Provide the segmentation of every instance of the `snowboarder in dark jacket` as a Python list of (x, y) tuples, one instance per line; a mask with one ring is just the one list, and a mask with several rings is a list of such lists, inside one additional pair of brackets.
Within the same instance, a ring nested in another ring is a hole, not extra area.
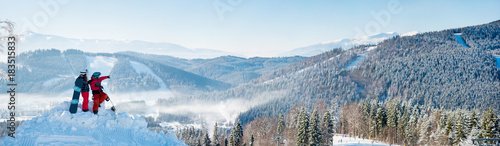
[(98, 109), (100, 104), (105, 100), (109, 101), (108, 95), (107, 94), (103, 92), (103, 88), (101, 84), (102, 81), (111, 77), (107, 76), (100, 77), (101, 73), (99, 72), (94, 72), (90, 81), (89, 82), (90, 86), (92, 91), (94, 104), (93, 107), (93, 113), (96, 114), (98, 113)]
[(89, 99), (88, 101), (89, 93), (89, 87), (87, 75), (87, 69), (80, 71), (80, 76), (77, 78), (82, 78), (84, 82), (80, 92), (81, 92), (82, 98), (83, 98), (82, 111), (85, 112), (89, 111), (88, 107)]

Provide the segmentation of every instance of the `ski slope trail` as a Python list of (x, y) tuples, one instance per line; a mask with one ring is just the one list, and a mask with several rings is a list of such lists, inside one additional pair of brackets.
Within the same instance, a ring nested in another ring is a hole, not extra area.
[(143, 64), (138, 62), (132, 61), (130, 61), (131, 64), (135, 71), (139, 74), (144, 73), (152, 75), (160, 84), (160, 90), (168, 90), (168, 89), (164, 81), (151, 70), (150, 68)]
[(89, 74), (92, 74), (94, 72), (101, 72), (101, 75), (109, 75), (115, 63), (118, 59), (114, 58), (115, 57), (97, 56), (86, 56), (86, 57), (88, 64), (88, 70)]
[(364, 52), (359, 56), (352, 62), (345, 67), (347, 69), (351, 69), (357, 66), (358, 64), (359, 63), (368, 55), (370, 51), (376, 49), (375, 45), (374, 47), (370, 47)]
[(99, 115), (95, 115), (91, 112), (81, 112), (80, 107), (75, 115), (68, 112), (70, 102), (63, 102), (62, 104), (54, 108), (49, 112), (41, 116), (36, 117), (23, 123), (16, 131), (14, 139), (8, 136), (0, 139), (0, 145), (166, 145), (170, 146), (185, 145), (182, 141), (177, 139), (175, 133), (170, 134), (166, 134), (162, 132), (158, 133), (147, 129), (147, 124), (145, 120), (138, 116), (130, 116), (125, 113), (118, 113), (116, 114), (108, 109), (103, 109), (99, 110)]
[[(88, 73), (90, 76), (95, 72), (100, 72), (101, 74), (101, 76), (108, 76), (110, 73), (115, 64), (115, 62), (119, 59), (113, 58), (115, 57), (97, 56), (86, 56), (87, 61), (88, 63), (87, 65), (88, 69)], [(107, 86), (107, 82), (105, 79), (102, 83), (102, 85)]]

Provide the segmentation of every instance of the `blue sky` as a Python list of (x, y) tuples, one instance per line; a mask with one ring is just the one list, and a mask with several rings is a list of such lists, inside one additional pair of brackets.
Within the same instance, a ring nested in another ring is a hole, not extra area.
[[(500, 19), (500, 1), (496, 0), (473, 1), (457, 0), (412, 0), (408, 1), (390, 0), (371, 1), (353, 0), (340, 1), (332, 0), (185, 0), (142, 1), (120, 0), (109, 1), (87, 0), (83, 1), (53, 0), (11, 1), (2, 0), (0, 8), (0, 19), (15, 21), (17, 33), (21, 32), (26, 25), (30, 23), (34, 26), (35, 32), (74, 38), (130, 40), (141, 40), (155, 42), (167, 42), (181, 45), (190, 48), (205, 48), (240, 53), (249, 56), (268, 56), (301, 47), (344, 38), (352, 38), (363, 34), (370, 35), (383, 32), (396, 32), (403, 33), (411, 31), (425, 32), (486, 23)], [(43, 8), (46, 3), (57, 5), (49, 5), (49, 12)]]

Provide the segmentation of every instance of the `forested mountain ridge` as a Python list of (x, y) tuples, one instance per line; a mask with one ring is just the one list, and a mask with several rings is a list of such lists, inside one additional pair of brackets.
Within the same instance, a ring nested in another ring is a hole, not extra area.
[(153, 61), (180, 69), (202, 76), (212, 79), (226, 82), (236, 86), (236, 85), (248, 82), (263, 75), (288, 66), (306, 59), (306, 57), (297, 56), (287, 57), (281, 57), (265, 58), (261, 57), (245, 58), (233, 56), (224, 56), (208, 59), (186, 59), (163, 55), (143, 54), (135, 52), (120, 52), (115, 54), (122, 55), (140, 60), (146, 60)]
[[(500, 96), (499, 79), (499, 74), (495, 59), (489, 51), (500, 49), (500, 22), (496, 21), (488, 24), (418, 34), (411, 37), (397, 37), (384, 41), (376, 46), (380, 49), (374, 50), (361, 65), (357, 70), (362, 73), (364, 77), (369, 78), (374, 81), (379, 81), (379, 90), (373, 90), (373, 93), (381, 93), (377, 96), (372, 96), (368, 98), (376, 98), (385, 97), (409, 101), (433, 107), (442, 107), (450, 109), (457, 108), (487, 108), (492, 105), (497, 110), (500, 105), (498, 102)], [(457, 40), (451, 35), (455, 33), (461, 33), (470, 48), (465, 48), (457, 43)]]
[[(336, 56), (337, 49), (315, 56), (286, 68), (271, 73), (253, 81), (252, 88), (246, 86), (247, 92), (253, 93), (256, 87), (266, 87), (264, 91), (291, 89), (281, 97), (277, 97), (268, 103), (257, 106), (240, 115), (240, 120), (245, 123), (261, 116), (277, 116), (281, 112), (285, 113), (294, 105), (298, 103), (313, 104), (318, 99), (334, 102), (340, 105), (362, 99), (374, 99), (382, 102), (389, 99), (394, 99), (431, 107), (451, 109), (458, 108), (472, 108), (485, 109), (491, 106), (498, 111), (500, 104), (499, 87), (500, 83), (498, 70), (495, 59), (490, 51), (499, 49), (500, 39), (500, 22), (496, 21), (488, 24), (423, 33), (412, 36), (397, 36), (379, 43), (376, 48), (369, 52), (366, 58), (351, 69), (346, 69), (345, 65), (367, 50), (371, 46), (362, 46), (342, 51)], [(452, 34), (461, 32), (471, 48), (465, 48), (458, 44)], [(307, 64), (308, 67), (296, 67)], [(325, 58), (318, 60), (313, 60), (316, 58)]]
[[(99, 71), (105, 75), (110, 74), (114, 79), (109, 81), (108, 91), (116, 92), (147, 91), (160, 89), (163, 84), (168, 89), (175, 90), (179, 92), (204, 91), (225, 90), (234, 85), (247, 82), (264, 74), (300, 61), (306, 58), (297, 56), (293, 57), (267, 58), (242, 58), (230, 56), (224, 56), (211, 59), (186, 59), (163, 55), (144, 54), (135, 52), (101, 53), (89, 53), (74, 49), (70, 49), (63, 51), (55, 49), (43, 49), (39, 50), (24, 52), (17, 56), (18, 65), (16, 82), (19, 83), (18, 92), (23, 93), (56, 93), (71, 90), (75, 79), (81, 70), (87, 68), (91, 72)], [(7, 75), (2, 75), (2, 82), (7, 82)], [(237, 60), (228, 60), (223, 58), (237, 58)], [(1, 84), (0, 88), (6, 89), (5, 84)], [(1, 69), (5, 70), (6, 64)], [(241, 68), (233, 68), (238, 65)]]

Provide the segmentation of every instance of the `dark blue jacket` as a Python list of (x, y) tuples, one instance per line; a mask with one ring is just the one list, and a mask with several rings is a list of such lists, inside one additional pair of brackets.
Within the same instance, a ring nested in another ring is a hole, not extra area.
[(89, 88), (90, 90), (89, 85), (87, 80), (86, 82), (84, 78), (81, 74), (78, 78), (82, 78), (84, 82), (83, 81), (83, 85), (80, 92), (89, 92)]

